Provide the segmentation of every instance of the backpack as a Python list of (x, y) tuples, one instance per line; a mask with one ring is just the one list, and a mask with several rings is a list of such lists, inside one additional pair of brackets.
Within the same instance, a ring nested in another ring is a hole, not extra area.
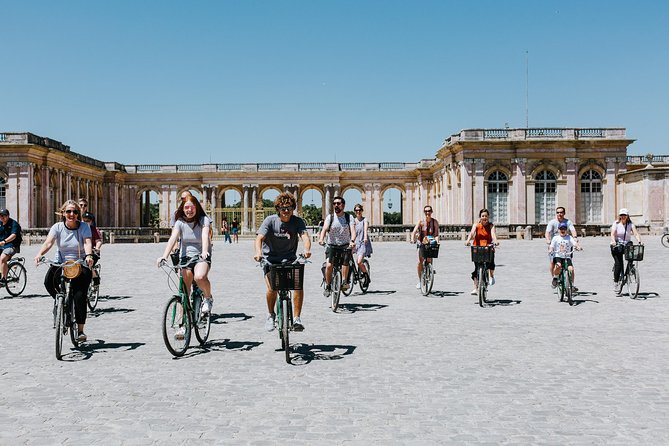
[[(344, 212), (347, 225), (348, 226), (346, 226), (350, 234), (350, 224), (351, 216), (348, 212)], [(335, 214), (329, 214), (327, 218), (329, 218), (330, 228), (334, 220)]]

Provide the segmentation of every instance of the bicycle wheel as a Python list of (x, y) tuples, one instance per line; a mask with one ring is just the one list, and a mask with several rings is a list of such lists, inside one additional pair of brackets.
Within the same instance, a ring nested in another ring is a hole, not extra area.
[(483, 267), (479, 267), (478, 272), (478, 290), (479, 306), (483, 308), (486, 306), (487, 298), (487, 285), (486, 272)]
[(558, 278), (558, 282), (557, 291), (559, 302), (563, 302), (565, 299), (565, 289), (566, 291), (564, 274), (561, 270), (561, 272)]
[(573, 293), (572, 280), (572, 276), (571, 272), (567, 271), (565, 275), (565, 294), (566, 300), (569, 304), (570, 306), (573, 305)]
[(368, 261), (365, 258), (362, 263), (365, 266), (366, 272), (362, 273), (360, 273), (359, 284), (361, 290), (364, 295), (367, 291), (369, 287), (370, 279), (370, 272), (371, 272)]
[(69, 327), (68, 325), (70, 335), (70, 339), (72, 343), (75, 348), (79, 346), (78, 337), (79, 333), (78, 332), (78, 324), (76, 323), (75, 310), (75, 304), (72, 296), (70, 296), (68, 300), (69, 300), (69, 312), (68, 310), (69, 318)]
[[(346, 280), (348, 284), (348, 288), (346, 290), (342, 289), (342, 293), (346, 296), (348, 296), (352, 293), (353, 289), (353, 280), (352, 280), (355, 276), (356, 273), (354, 272), (355, 266), (351, 265), (349, 268), (348, 276)], [(342, 284), (343, 286), (343, 281)]]
[(56, 297), (55, 333), (55, 346), (56, 360), (62, 360), (62, 348), (64, 332), (65, 328), (64, 319), (64, 313), (63, 309), (64, 305), (63, 300), (63, 295), (59, 294)]
[(662, 245), (668, 248), (669, 248), (669, 234), (664, 234), (661, 239), (661, 241)]
[[(199, 311), (195, 311), (196, 322), (194, 324), (194, 330), (196, 338), (201, 346), (205, 344), (207, 340), (210, 333), (211, 321), (210, 314), (206, 313), (202, 313), (200, 309)], [(202, 301), (200, 298), (200, 307)]]
[(285, 350), (286, 344), (283, 332), (283, 321), (286, 316), (283, 309), (282, 300), (282, 291), (279, 291), (279, 295), (276, 302), (276, 325), (278, 329), (278, 333), (281, 344), (281, 350)]
[(640, 283), (640, 276), (638, 268), (639, 267), (632, 264), (629, 269), (626, 280), (626, 284), (628, 292), (629, 298), (636, 299), (638, 295)]
[[(90, 311), (94, 311), (97, 305), (99, 297), (99, 284), (95, 285), (92, 279), (88, 290), (87, 301), (87, 305)], [(97, 274), (97, 277), (100, 278), (100, 267), (98, 263), (94, 268)]]
[(283, 339), (283, 347), (285, 354), (286, 363), (290, 363), (290, 346), (289, 342), (290, 320), (290, 309), (289, 307), (290, 303), (290, 299), (282, 299), (281, 302), (283, 317), (281, 328)]
[(624, 287), (626, 283), (627, 275), (625, 271), (626, 270), (621, 270), (619, 281), (617, 282), (617, 286), (615, 289), (615, 291), (617, 295), (621, 295)]
[(27, 279), (27, 275), (25, 267), (20, 263), (16, 262), (10, 264), (7, 275), (7, 282), (6, 287), (9, 294), (13, 296), (17, 296), (21, 294), (24, 290), (26, 285)]
[(431, 277), (432, 273), (431, 268), (431, 264), (426, 262), (425, 262), (423, 266), (423, 270), (421, 275), (421, 279), (420, 283), (421, 287), (421, 293), (426, 297), (430, 292), (432, 284), (431, 283)]
[(182, 356), (186, 351), (190, 342), (191, 330), (189, 316), (186, 311), (183, 304), (182, 297), (175, 295), (167, 302), (164, 310), (162, 332), (165, 345), (169, 352), (176, 356)]
[(333, 312), (337, 312), (338, 307), (340, 298), (341, 290), (341, 271), (337, 269), (333, 272), (331, 284), (331, 307)]

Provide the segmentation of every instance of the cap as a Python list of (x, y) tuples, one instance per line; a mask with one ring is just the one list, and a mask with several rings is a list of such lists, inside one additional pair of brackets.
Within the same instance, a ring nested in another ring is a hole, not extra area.
[(629, 215), (628, 209), (624, 208), (621, 208), (619, 212), (619, 215)]
[(85, 219), (83, 218), (94, 220), (95, 218), (94, 214), (93, 214), (89, 212), (85, 212), (82, 216), (82, 219)]
[(560, 222), (558, 226), (558, 229), (566, 229), (568, 228), (568, 224), (567, 223), (563, 221), (564, 222)]
[(9, 216), (10, 213), (9, 213), (8, 209), (4, 208), (2, 209), (0, 209), (0, 215), (4, 215)]

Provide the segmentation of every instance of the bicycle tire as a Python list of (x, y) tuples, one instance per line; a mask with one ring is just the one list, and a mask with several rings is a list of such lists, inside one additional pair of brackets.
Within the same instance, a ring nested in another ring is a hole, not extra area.
[[(70, 339), (72, 344), (75, 348), (79, 346), (78, 337), (78, 324), (76, 323), (75, 306), (74, 300), (72, 294), (66, 299), (65, 307), (69, 307), (69, 320), (70, 324), (67, 328), (69, 329)], [(71, 294), (71, 289), (68, 285), (68, 289)]]
[(572, 306), (573, 304), (573, 295), (572, 276), (571, 272), (567, 270), (565, 276), (565, 291), (566, 299), (569, 305)]
[[(353, 282), (352, 278), (356, 278), (357, 270), (355, 273), (354, 270), (356, 268), (352, 263), (349, 269), (348, 275), (347, 279), (348, 287), (346, 290), (342, 289), (342, 294), (344, 294), (344, 296), (348, 296), (352, 293), (353, 289)], [(343, 286), (343, 281), (342, 284)]]
[(7, 281), (6, 286), (7, 292), (11, 295), (15, 297), (20, 295), (24, 290), (26, 286), (27, 280), (27, 275), (25, 267), (21, 263), (15, 262), (14, 263), (10, 263), (7, 275)]
[(478, 296), (479, 306), (482, 308), (486, 307), (487, 287), (487, 281), (485, 275), (486, 273), (484, 267), (479, 267), (478, 272)]
[(57, 361), (62, 359), (62, 348), (64, 332), (64, 326), (63, 295), (59, 294), (56, 297), (56, 305), (55, 328), (55, 352)]
[[(195, 312), (196, 322), (193, 324), (194, 328), (195, 336), (201, 346), (205, 344), (209, 336), (211, 327), (211, 315), (207, 313), (202, 313), (201, 310)], [(200, 298), (200, 306), (202, 305), (202, 301)]]
[(664, 234), (661, 239), (661, 242), (663, 246), (669, 248), (669, 234)]
[(625, 270), (621, 270), (619, 281), (617, 282), (617, 286), (615, 289), (615, 291), (617, 295), (621, 295), (626, 283), (626, 278), (627, 274)]
[(626, 283), (627, 288), (629, 297), (635, 300), (638, 296), (640, 284), (640, 276), (638, 266), (632, 265), (631, 266), (627, 276)]
[[(190, 343), (191, 331), (190, 317), (183, 304), (182, 297), (175, 295), (166, 303), (163, 315), (162, 332), (165, 345), (169, 352), (174, 356), (179, 357), (184, 355)], [(180, 329), (183, 329), (183, 339), (180, 338)]]
[(561, 271), (559, 276), (557, 290), (559, 302), (564, 302), (565, 298), (565, 291), (566, 289), (565, 284), (565, 280), (563, 271)]
[[(94, 311), (97, 305), (99, 297), (99, 284), (95, 285), (92, 278), (89, 287), (87, 297), (87, 305), (90, 311)], [(94, 268), (97, 273), (99, 280), (100, 276), (100, 268), (98, 263)]]
[(369, 263), (365, 258), (362, 263), (365, 267), (365, 272), (361, 274), (360, 280), (359, 281), (359, 285), (361, 290), (363, 294), (367, 293), (369, 287), (370, 279), (370, 274), (371, 270), (370, 269)]
[(431, 272), (431, 263), (425, 262), (423, 266), (423, 270), (421, 275), (421, 279), (420, 283), (421, 287), (421, 292), (423, 296), (427, 296), (430, 292), (431, 288), (430, 278)]
[(283, 327), (283, 320), (285, 316), (283, 310), (282, 304), (281, 303), (282, 299), (281, 295), (283, 291), (279, 291), (279, 295), (276, 302), (276, 326), (278, 329), (278, 335), (281, 342), (281, 350), (284, 350), (286, 344), (284, 339), (282, 327)]
[(338, 307), (340, 298), (341, 290), (341, 271), (335, 270), (333, 272), (331, 286), (331, 307), (333, 312), (337, 312)]
[(431, 293), (433, 287), (435, 274), (434, 273), (434, 269), (432, 263), (429, 263), (429, 275), (428, 280), (429, 278), (428, 294)]
[(286, 362), (290, 364), (290, 346), (289, 342), (290, 322), (290, 311), (289, 307), (290, 299), (282, 299), (281, 303), (283, 315), (284, 315), (281, 327), (281, 330), (283, 334), (283, 347), (285, 354), (285, 358)]

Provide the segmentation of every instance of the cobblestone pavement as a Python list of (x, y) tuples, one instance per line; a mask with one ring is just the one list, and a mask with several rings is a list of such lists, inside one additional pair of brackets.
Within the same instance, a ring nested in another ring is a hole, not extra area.
[(376, 243), (371, 261), (373, 276), (369, 294), (342, 297), (342, 311), (333, 314), (319, 287), (323, 248), (315, 247), (315, 262), (306, 268), (305, 332), (293, 334), (293, 364), (285, 364), (277, 334), (262, 330), (266, 311), (260, 269), (253, 264), (251, 240), (232, 245), (215, 244), (212, 278), (215, 301), (210, 341), (205, 348), (191, 347), (184, 358), (172, 359), (161, 338), (161, 312), (169, 294), (165, 274), (154, 265), (165, 244), (109, 245), (103, 248), (102, 300), (87, 322), (88, 343), (78, 351), (67, 347), (63, 362), (55, 360), (50, 300), (42, 285), (45, 267), (36, 268), (30, 263), (38, 247), (24, 247), (30, 280), (22, 298), (11, 299), (0, 289), (0, 308), (7, 326), (0, 350), (0, 444), (163, 444), (344, 444), (587, 444), (630, 445), (669, 444), (669, 283), (664, 260), (669, 252), (656, 237), (645, 237), (646, 255), (641, 265), (642, 298), (614, 297), (610, 279), (612, 262), (605, 237), (583, 239), (585, 251), (576, 254), (577, 284), (581, 290), (574, 307), (558, 302), (550, 287), (543, 241), (503, 241), (497, 256), (497, 284), (489, 290), (494, 307), (479, 308), (471, 291), (469, 251), (458, 241), (445, 241), (435, 265), (437, 273), (433, 294), (425, 298), (416, 290), (415, 249), (407, 243)]

